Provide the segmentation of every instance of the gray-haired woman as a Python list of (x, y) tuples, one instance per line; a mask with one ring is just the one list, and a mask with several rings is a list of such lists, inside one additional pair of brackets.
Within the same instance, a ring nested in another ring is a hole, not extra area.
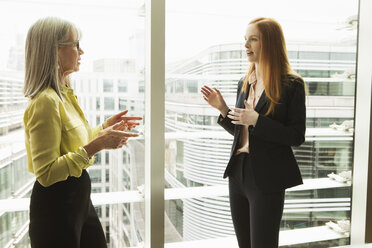
[(141, 117), (127, 117), (123, 116), (129, 111), (124, 111), (109, 118), (101, 125), (91, 129), (78, 104), (77, 98), (70, 86), (69, 75), (79, 70), (80, 58), (84, 52), (79, 45), (80, 32), (72, 23), (58, 18), (49, 17), (39, 20), (30, 27), (26, 41), (25, 81), (24, 94), (31, 99), (24, 113), (25, 136), (26, 147), (28, 159), (28, 170), (36, 175), (36, 179), (31, 196), (29, 233), (32, 247), (43, 248), (57, 247), (72, 248), (82, 247), (97, 248), (106, 247), (106, 242), (103, 230), (90, 198), (91, 188), (90, 178), (86, 170), (94, 161), (94, 154), (104, 149), (114, 149), (119, 148), (126, 144), (129, 137), (134, 137), (139, 135), (125, 132), (140, 124), (134, 120), (141, 120)]

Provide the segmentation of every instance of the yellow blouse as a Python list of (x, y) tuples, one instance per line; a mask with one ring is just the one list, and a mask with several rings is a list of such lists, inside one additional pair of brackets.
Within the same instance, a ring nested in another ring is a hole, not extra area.
[(91, 128), (78, 104), (77, 98), (71, 88), (63, 87), (62, 92), (63, 102), (59, 97), (54, 89), (50, 88), (43, 91), (29, 102), (24, 114), (25, 135), (25, 139), (28, 162), (28, 170), (34, 174), (41, 185), (47, 187), (57, 182), (66, 180), (68, 176), (80, 177), (82, 170), (88, 168), (94, 161), (94, 157), (89, 159), (86, 152), (82, 147), (91, 141), (102, 129), (101, 125)]

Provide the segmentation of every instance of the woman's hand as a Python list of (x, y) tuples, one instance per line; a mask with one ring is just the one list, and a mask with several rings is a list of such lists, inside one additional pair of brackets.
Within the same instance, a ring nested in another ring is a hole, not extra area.
[(138, 134), (125, 132), (123, 130), (126, 126), (124, 120), (123, 120), (99, 132), (98, 136), (84, 147), (87, 152), (89, 158), (98, 152), (104, 149), (115, 149), (120, 148), (125, 145), (130, 137), (135, 137), (139, 136)]
[(211, 89), (211, 88), (205, 85), (201, 88), (201, 92), (203, 95), (204, 100), (211, 106), (214, 108), (215, 108), (220, 111), (224, 118), (225, 117), (229, 109), (222, 95), (218, 89), (216, 88)]
[(252, 106), (248, 104), (246, 100), (244, 102), (245, 107), (244, 109), (238, 108), (232, 108), (233, 111), (229, 112), (228, 117), (233, 120), (232, 123), (238, 125), (244, 125), (248, 126), (252, 125), (254, 126), (256, 125), (259, 114), (254, 110)]
[(102, 143), (102, 149), (113, 149), (120, 148), (127, 143), (129, 137), (136, 137), (140, 135), (133, 133), (124, 132), (127, 128), (126, 129), (127, 126), (123, 119), (122, 121), (119, 122), (103, 130), (98, 134)]
[(127, 117), (123, 115), (126, 115), (128, 112), (128, 110), (126, 110), (112, 116), (106, 120), (103, 124), (103, 129), (105, 129), (118, 123), (122, 121), (124, 121), (124, 122), (119, 130), (123, 131), (130, 130), (134, 128), (139, 125), (141, 124), (132, 120), (142, 120), (142, 117)]

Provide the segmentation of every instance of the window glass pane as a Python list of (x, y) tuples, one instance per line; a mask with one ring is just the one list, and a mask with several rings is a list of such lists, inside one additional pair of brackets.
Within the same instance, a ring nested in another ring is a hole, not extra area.
[(144, 87), (144, 81), (142, 80), (138, 82), (138, 93), (144, 93), (144, 89), (145, 85)]
[(89, 173), (92, 183), (101, 183), (102, 181), (101, 170), (97, 169), (89, 169)]
[(119, 110), (123, 110), (127, 109), (127, 99), (125, 98), (119, 98), (118, 101), (119, 106), (118, 107)]
[[(353, 128), (356, 54), (358, 0), (343, 0), (336, 4), (330, 0), (302, 1), (303, 2), (266, 0), (253, 2), (240, 0), (222, 1), (175, 0), (166, 2), (166, 69), (165, 92), (165, 136), (167, 137), (165, 149), (165, 174), (166, 188), (180, 189), (179, 198), (165, 201), (166, 218), (165, 243), (208, 240), (211, 247), (226, 241), (226, 247), (237, 247), (234, 229), (231, 219), (228, 192), (228, 180), (222, 178), (226, 166), (229, 161), (233, 137), (217, 124), (219, 111), (209, 106), (203, 99), (200, 90), (203, 85), (218, 88), (229, 107), (235, 106), (238, 81), (246, 74), (249, 65), (244, 44), (244, 35), (249, 21), (256, 17), (262, 16), (275, 18), (281, 25), (285, 36), (289, 60), (292, 68), (301, 75), (308, 86), (306, 132), (306, 140), (300, 147), (292, 147), (307, 189), (292, 188), (286, 191), (286, 199), (281, 226), (281, 242), (284, 247), (333, 247), (349, 244), (349, 236), (333, 238), (333, 232), (328, 233), (327, 222), (346, 223), (350, 220), (351, 185), (350, 180), (341, 187), (333, 187), (332, 173), (346, 175), (352, 171), (353, 143)], [(199, 186), (211, 189), (210, 195), (197, 198), (183, 195), (181, 188), (186, 188), (191, 192), (197, 192)], [(297, 231), (305, 231), (306, 236), (296, 243), (291, 242), (297, 235)], [(324, 237), (316, 236), (311, 228), (324, 229)], [(316, 20), (313, 16), (314, 12), (318, 12)], [(220, 193), (221, 189), (225, 189), (224, 193)]]
[(103, 88), (104, 92), (113, 92), (113, 80), (109, 79), (103, 79)]
[(105, 163), (108, 164), (109, 164), (110, 159), (109, 158), (109, 153), (107, 150), (105, 153)]
[[(45, 16), (56, 16), (74, 23), (82, 33), (80, 45), (84, 52), (80, 57), (80, 71), (70, 74), (71, 86), (78, 98), (79, 104), (87, 120), (92, 126), (99, 125), (127, 103), (118, 103), (119, 94), (128, 101), (135, 100), (128, 115), (144, 115), (144, 59), (145, 9), (143, 0), (86, 1), (82, 0), (70, 1), (52, 0), (30, 1), (15, 0), (13, 1), (0, 1), (0, 74), (0, 199), (19, 198), (29, 198), (35, 178), (27, 169), (27, 161), (23, 125), (23, 114), (28, 102), (23, 96), (25, 44), (28, 29), (38, 19)], [(88, 170), (92, 184), (92, 198), (97, 193), (107, 193), (134, 190), (144, 183), (143, 138), (129, 141), (126, 148), (126, 163), (123, 167), (123, 149), (104, 151), (95, 155), (95, 162)], [(123, 211), (125, 203), (117, 205), (103, 204), (95, 206), (108, 242), (108, 247), (138, 247), (144, 240), (144, 203), (127, 203), (126, 208), (130, 211)], [(0, 247), (30, 247), (28, 233), (29, 211), (9, 211), (0, 213)], [(129, 96), (126, 95), (132, 86), (133, 90)], [(141, 159), (133, 159), (138, 155)], [(139, 92), (140, 82), (142, 87)]]
[(127, 82), (124, 80), (118, 80), (118, 92), (127, 92)]
[(114, 98), (110, 97), (104, 97), (104, 109), (107, 110), (114, 110), (115, 106), (114, 108), (114, 100), (115, 102)]
[(100, 105), (101, 107), (100, 100), (101, 100), (98, 96), (96, 99), (96, 110), (100, 110)]

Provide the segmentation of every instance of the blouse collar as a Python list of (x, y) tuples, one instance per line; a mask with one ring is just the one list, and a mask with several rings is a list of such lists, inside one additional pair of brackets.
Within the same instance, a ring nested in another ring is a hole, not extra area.
[(66, 94), (74, 94), (73, 89), (67, 86), (63, 85), (60, 86), (61, 92), (61, 93)]

